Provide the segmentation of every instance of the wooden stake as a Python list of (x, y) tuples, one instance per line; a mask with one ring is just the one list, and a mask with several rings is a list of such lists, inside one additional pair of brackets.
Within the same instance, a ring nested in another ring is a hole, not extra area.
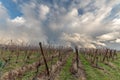
[(79, 61), (78, 50), (77, 45), (75, 48), (76, 54), (76, 58), (77, 68), (79, 68)]
[(50, 75), (49, 70), (46, 59), (44, 55), (42, 47), (42, 43), (40, 42), (39, 41), (40, 50), (41, 48), (41, 53), (43, 57), (44, 62), (46, 67), (48, 77)]

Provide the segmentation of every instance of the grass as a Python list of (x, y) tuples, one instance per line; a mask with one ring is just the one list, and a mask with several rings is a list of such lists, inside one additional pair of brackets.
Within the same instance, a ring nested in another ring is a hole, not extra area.
[(71, 74), (69, 70), (72, 64), (73, 54), (70, 54), (70, 57), (68, 58), (66, 63), (62, 69), (59, 76), (59, 80), (75, 80), (77, 79), (73, 76)]
[[(3, 51), (2, 57), (0, 57), (0, 63), (1, 61), (3, 65), (5, 63), (3, 59), (2, 60), (3, 57), (7, 59), (9, 56), (10, 55), (12, 55), (12, 57), (10, 61), (9, 63), (8, 61), (8, 63), (5, 67), (0, 69), (0, 70), (2, 74), (0, 75), (4, 74), (4, 73), (14, 69), (19, 68), (24, 65), (24, 63), (23, 59), (24, 61), (25, 52), (23, 51), (20, 52), (18, 60), (18, 63), (16, 63), (16, 58), (17, 60), (16, 53), (15, 52), (11, 53), (12, 52), (5, 50), (7, 51)], [(33, 55), (32, 53), (32, 57), (35, 59), (30, 58), (32, 59), (29, 59), (29, 63), (26, 63), (25, 65), (31, 64), (37, 61), (38, 61), (39, 57), (38, 58), (39, 53), (34, 53)]]
[[(106, 70), (102, 70), (92, 67), (90, 63), (84, 58), (82, 54), (78, 55), (80, 56), (80, 59), (83, 65), (84, 70), (85, 68), (86, 76), (87, 80), (120, 80), (120, 54), (118, 54), (118, 59), (114, 60), (115, 61), (110, 61), (115, 67), (115, 69), (114, 69), (109, 66), (104, 64), (105, 63), (100, 62), (97, 64), (101, 67), (105, 69)], [(16, 52), (12, 53), (9, 51), (3, 51), (4, 54), (2, 54), (2, 57), (0, 56), (0, 65), (1, 67), (3, 63), (4, 65), (4, 61), (2, 59), (3, 56), (4, 58), (8, 58), (9, 55), (12, 54), (12, 57), (8, 65), (2, 69), (0, 67), (0, 71), (2, 71), (2, 73), (0, 73), (0, 74), (4, 74), (4, 73), (9, 71), (20, 67), (24, 64), (23, 59), (24, 59), (25, 53), (24, 51), (20, 52), (20, 57), (19, 55), (18, 63), (14, 63), (16, 62), (16, 57), (15, 53)], [(70, 68), (72, 64), (73, 55), (75, 54), (70, 54), (65, 64), (61, 70), (59, 76), (58, 75), (58, 80), (79, 80), (75, 78), (70, 72)], [(32, 71), (25, 72), (22, 77), (15, 79), (18, 80), (28, 80), (32, 79), (35, 74), (35, 71), (37, 70), (30, 70)], [(39, 53), (35, 52), (37, 53), (35, 53), (31, 55), (31, 60), (30, 58), (29, 63), (26, 63), (25, 65), (31, 64), (39, 60), (40, 56), (41, 57)], [(42, 65), (39, 69), (39, 73), (43, 72), (45, 69), (45, 65)], [(58, 60), (58, 58), (54, 58), (53, 60), (53, 64), (57, 64), (56, 63)], [(51, 61), (48, 61), (48, 66), (51, 67)]]
[[(98, 65), (103, 68), (105, 69), (105, 71), (92, 67), (90, 63), (82, 56), (84, 55), (80, 55), (80, 59), (82, 63), (86, 73), (86, 76), (87, 80), (119, 80), (120, 78), (120, 72), (119, 74), (120, 68), (120, 55), (118, 55), (118, 59), (110, 62), (112, 63), (112, 64), (116, 66), (116, 69), (111, 68), (110, 66), (106, 65), (105, 64), (101, 62), (101, 64), (99, 61)], [(70, 54), (69, 58), (67, 60), (66, 64), (65, 64), (60, 72), (59, 77), (58, 75), (58, 80), (77, 80), (70, 72), (69, 70), (72, 64), (73, 54)], [(34, 76), (35, 72), (35, 70), (27, 72), (26, 72), (22, 78), (22, 80), (25, 80), (30, 79)], [(40, 67), (39, 70), (41, 73), (44, 69), (45, 71), (45, 66), (44, 65)], [(53, 61), (54, 65), (56, 63), (57, 59), (56, 57)], [(50, 66), (50, 62), (48, 62), (49, 67)]]
[[(23, 74), (25, 76), (22, 76), (22, 80), (31, 80), (35, 75), (36, 69), (26, 72)], [(44, 64), (40, 66), (39, 69), (39, 73), (40, 73), (42, 72), (46, 69)], [(57, 56), (56, 58), (53, 58), (52, 64), (55, 64), (58, 60)], [(49, 61), (47, 62), (49, 69), (51, 66), (51, 61)], [(17, 80), (21, 80), (21, 77), (20, 79), (18, 78)]]
[[(5, 63), (3, 59), (2, 60), (3, 57), (7, 59), (9, 56), (10, 55), (12, 55), (12, 57), (10, 61), (4, 68), (0, 68), (0, 76), (1, 76), (6, 72), (10, 71), (11, 70), (15, 70), (13, 69), (19, 68), (25, 64), (26, 65), (31, 64), (35, 62), (39, 62), (37, 61), (41, 58), (39, 57), (43, 57), (39, 54), (41, 53), (36, 52), (31, 55), (31, 59), (28, 60), (29, 63), (25, 63), (24, 60), (25, 56), (24, 58), (25, 54), (25, 52), (23, 51), (18, 52), (21, 54), (19, 54), (18, 63), (16, 63), (16, 58), (17, 60), (16, 53), (16, 52), (11, 53), (11, 52), (7, 50), (2, 52), (5, 53), (1, 55), (3, 56), (0, 56), (0, 66), (3, 66), (1, 65)], [(34, 70), (32, 70), (24, 73), (22, 77), (21, 75), (21, 77), (16, 79), (17, 80), (28, 80), (32, 78), (33, 78), (34, 74), (35, 76), (36, 69)], [(39, 69), (39, 73), (40, 73), (45, 70), (45, 65), (41, 65)], [(57, 56), (56, 58), (53, 59), (52, 64), (55, 64), (58, 60)], [(48, 66), (51, 67), (51, 61), (48, 61)]]
[[(98, 65), (106, 70), (103, 70), (105, 71), (95, 68), (93, 68), (89, 62), (84, 58), (82, 54), (81, 53), (80, 58), (82, 63), (84, 67), (86, 74), (87, 80), (120, 80), (120, 71), (119, 73), (120, 69), (120, 59), (118, 58), (117, 60), (110, 62), (116, 66), (116, 69), (113, 69), (113, 68), (109, 66), (104, 64), (105, 63), (100, 63), (99, 61)], [(120, 57), (120, 55), (117, 56)]]

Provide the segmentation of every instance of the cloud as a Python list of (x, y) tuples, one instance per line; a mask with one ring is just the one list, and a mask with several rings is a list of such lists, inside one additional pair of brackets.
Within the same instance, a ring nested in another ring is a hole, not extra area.
[(49, 7), (45, 5), (40, 5), (39, 8), (39, 18), (41, 19), (45, 19), (47, 14), (48, 12), (49, 14)]
[(80, 47), (84, 47), (95, 48), (100, 46), (104, 46), (109, 47), (107, 43), (110, 43), (112, 47), (112, 45), (111, 40), (115, 43), (119, 43), (120, 36), (120, 27), (119, 29), (120, 22), (119, 24), (120, 18), (119, 16), (120, 12), (118, 11), (112, 11), (117, 8), (115, 7), (119, 5), (120, 1), (118, 0), (112, 1), (114, 0), (96, 0), (98, 1), (93, 0), (89, 0), (85, 1), (81, 0), (59, 0), (61, 1), (55, 0), (45, 0), (47, 1), (41, 0), (29, 0), (25, 2), (23, 0), (17, 1), (19, 0), (13, 0), (20, 8), (20, 13), (21, 11), (22, 15), (17, 17), (13, 19), (10, 18), (6, 8), (5, 9), (4, 5), (0, 4), (0, 21), (4, 21), (5, 24), (2, 24), (2, 22), (0, 22), (4, 28), (0, 26), (0, 37), (3, 38), (2, 34), (5, 34), (6, 36), (3, 41), (10, 39), (16, 39), (22, 43), (22, 39), (24, 42), (28, 42), (31, 44), (37, 43), (40, 41), (47, 43), (48, 42), (52, 42), (55, 44), (61, 44), (65, 45), (72, 46), (78, 45)]
[(116, 41), (116, 43), (120, 43), (120, 39), (116, 39), (115, 43)]
[(61, 40), (69, 42), (66, 44), (68, 45), (72, 45), (73, 47), (77, 45), (80, 47), (85, 48), (96, 48), (96, 46), (107, 46), (105, 44), (98, 41), (92, 40), (91, 37), (84, 34), (77, 34), (79, 33), (69, 34), (63, 33), (62, 38), (61, 36)]
[(20, 16), (16, 17), (15, 19), (11, 20), (12, 23), (19, 24), (24, 24), (25, 23), (25, 19), (22, 17), (18, 17)]
[(103, 34), (103, 35), (96, 37), (101, 41), (107, 41), (117, 39), (119, 36), (120, 38), (120, 33), (118, 32), (113, 32), (111, 33)]
[[(21, 26), (24, 26), (20, 24), (24, 24), (24, 20), (25, 21), (22, 17), (17, 17), (14, 19), (10, 19), (10, 17), (7, 10), (3, 5), (4, 4), (0, 3), (0, 14), (1, 12), (0, 17), (0, 43), (5, 44), (11, 43), (9, 42), (12, 40), (14, 40), (14, 42), (20, 44), (18, 43), (22, 43), (18, 41), (21, 40), (26, 43), (29, 41), (27, 37), (24, 35), (25, 33), (20, 31), (23, 29), (21, 27), (20, 30), (17, 26), (23, 27)], [(26, 31), (24, 28), (23, 31)]]
[(17, 0), (11, 0), (16, 3), (17, 3)]

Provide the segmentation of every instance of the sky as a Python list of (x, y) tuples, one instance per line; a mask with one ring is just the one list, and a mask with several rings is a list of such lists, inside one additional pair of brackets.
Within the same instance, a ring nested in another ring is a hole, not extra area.
[(120, 51), (120, 0), (0, 0), (0, 44), (9, 44), (10, 40), (12, 40), (17, 44), (23, 44), (21, 43), (28, 44), (32, 44), (30, 45), (38, 44), (38, 42), (42, 42), (46, 44), (62, 45), (67, 46), (73, 46), (77, 45), (79, 47), (89, 48), (93, 48), (106, 47), (114, 49), (119, 49)]

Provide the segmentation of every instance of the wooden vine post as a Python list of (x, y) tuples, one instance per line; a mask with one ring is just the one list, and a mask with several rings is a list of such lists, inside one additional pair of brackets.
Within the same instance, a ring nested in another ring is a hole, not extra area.
[(76, 57), (77, 69), (79, 68), (79, 60), (78, 49), (76, 45), (75, 49)]
[(40, 46), (41, 53), (43, 57), (44, 62), (46, 67), (48, 77), (50, 74), (49, 69), (47, 63), (44, 53), (43, 54), (42, 44), (43, 43), (39, 42), (39, 46)]

